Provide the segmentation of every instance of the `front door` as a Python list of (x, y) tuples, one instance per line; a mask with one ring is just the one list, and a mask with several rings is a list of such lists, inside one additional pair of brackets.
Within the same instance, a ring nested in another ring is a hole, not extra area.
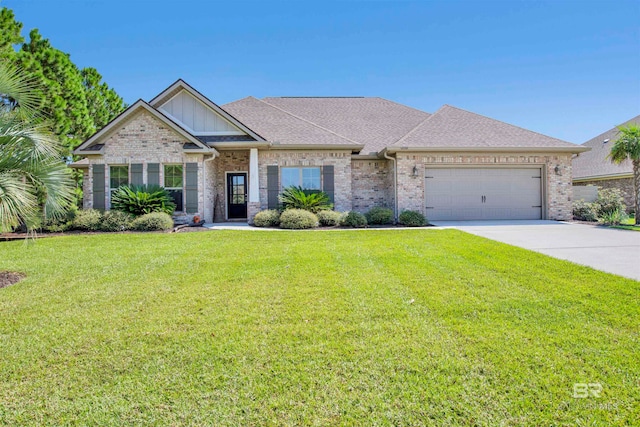
[(247, 173), (227, 173), (227, 213), (228, 219), (242, 219), (247, 218)]

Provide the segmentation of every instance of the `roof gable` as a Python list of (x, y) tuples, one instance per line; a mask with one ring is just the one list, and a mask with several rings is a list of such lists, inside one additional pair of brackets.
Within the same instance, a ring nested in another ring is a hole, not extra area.
[[(266, 141), (263, 137), (196, 90), (181, 79), (179, 79), (149, 102), (152, 107), (161, 109), (165, 112), (179, 121), (185, 121), (184, 125), (196, 135), (240, 135), (245, 134), (250, 136), (257, 141)], [(206, 113), (213, 113), (215, 118)]]
[(445, 105), (392, 145), (396, 148), (451, 149), (557, 149), (579, 152), (585, 150), (574, 144), (544, 135), (448, 105)]
[(634, 124), (640, 125), (640, 115), (639, 115), (583, 143), (582, 147), (588, 147), (592, 150), (582, 154), (573, 160), (573, 175), (574, 179), (582, 179), (592, 177), (601, 177), (625, 175), (630, 175), (633, 171), (632, 163), (628, 159), (619, 164), (612, 163), (608, 156), (614, 143), (619, 136), (619, 127)]
[(81, 155), (101, 153), (104, 146), (101, 142), (109, 137), (114, 132), (116, 132), (120, 125), (137, 113), (141, 111), (145, 111), (163, 122), (194, 145), (189, 147), (189, 149), (217, 153), (214, 149), (208, 147), (164, 114), (153, 108), (143, 100), (138, 100), (104, 127), (89, 138), (74, 150), (74, 154)]

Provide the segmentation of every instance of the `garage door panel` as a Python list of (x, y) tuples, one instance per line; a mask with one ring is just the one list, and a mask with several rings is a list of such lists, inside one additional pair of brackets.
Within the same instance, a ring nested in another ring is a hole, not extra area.
[(427, 217), (432, 220), (514, 219), (538, 219), (542, 218), (541, 199), (541, 170), (533, 168), (426, 168), (425, 197)]

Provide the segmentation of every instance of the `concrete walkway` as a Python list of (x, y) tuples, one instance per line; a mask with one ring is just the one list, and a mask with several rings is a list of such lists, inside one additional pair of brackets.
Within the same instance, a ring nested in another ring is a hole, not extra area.
[(458, 229), (473, 234), (527, 249), (629, 278), (640, 280), (640, 232), (634, 231), (614, 229), (592, 225), (565, 222), (547, 221), (435, 221), (431, 223), (441, 227)]

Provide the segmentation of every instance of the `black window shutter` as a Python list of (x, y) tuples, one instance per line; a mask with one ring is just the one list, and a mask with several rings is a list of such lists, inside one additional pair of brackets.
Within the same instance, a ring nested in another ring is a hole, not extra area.
[(93, 206), (94, 209), (98, 209), (105, 210), (105, 164), (94, 164), (92, 166)]
[(198, 212), (198, 163), (187, 163), (186, 166), (185, 189), (186, 198), (186, 213), (194, 213)]
[(136, 186), (140, 186), (143, 185), (143, 164), (131, 164), (131, 184)]
[(279, 190), (278, 170), (278, 166), (267, 166), (267, 182), (268, 204), (268, 209), (277, 209), (279, 204), (278, 198)]
[(156, 163), (149, 163), (147, 166), (147, 181), (148, 185), (160, 185), (159, 173), (160, 169), (160, 164)]
[(334, 203), (334, 165), (327, 165), (322, 168), (323, 180), (323, 190), (328, 196), (331, 202)]

